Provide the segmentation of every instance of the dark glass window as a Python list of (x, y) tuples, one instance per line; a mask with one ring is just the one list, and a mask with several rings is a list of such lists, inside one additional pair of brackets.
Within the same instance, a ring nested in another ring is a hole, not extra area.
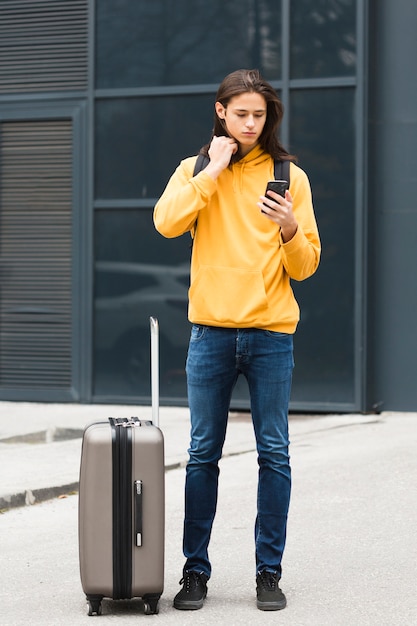
[(291, 103), (291, 128), (292, 150), (298, 154), (300, 166), (307, 171), (312, 185), (314, 205), (322, 243), (322, 257), (318, 271), (313, 277), (302, 283), (294, 283), (293, 287), (301, 308), (301, 319), (295, 339), (296, 368), (294, 374), (293, 399), (297, 401), (354, 402), (354, 322), (355, 192), (354, 157), (354, 89), (328, 89), (292, 92)]
[(356, 0), (349, 0), (299, 0), (292, 4), (291, 19), (290, 54), (291, 58), (291, 78), (305, 78), (356, 75)]
[(94, 392), (96, 396), (150, 397), (150, 351), (149, 316), (156, 316), (160, 322), (160, 383), (161, 395), (165, 398), (186, 398), (186, 388), (184, 367), (190, 327), (187, 317), (189, 275), (190, 239), (188, 235), (175, 239), (164, 239), (154, 228), (151, 210), (95, 210), (95, 279), (94, 302)]
[[(239, 2), (184, 0), (173, 2), (130, 0), (101, 0), (96, 2), (95, 88), (100, 89), (141, 89), (141, 96), (105, 97), (102, 92), (95, 100), (95, 245), (94, 392), (97, 397), (149, 397), (149, 315), (160, 318), (161, 336), (161, 396), (164, 401), (186, 401), (184, 367), (190, 327), (187, 320), (190, 244), (188, 235), (175, 239), (165, 239), (154, 230), (151, 207), (181, 159), (196, 153), (211, 137), (215, 89), (226, 74), (240, 67), (258, 67), (269, 81), (281, 80), (281, 2), (274, 0), (243, 0)], [(354, 328), (355, 294), (355, 251), (354, 106), (355, 88), (324, 88), (291, 90), (289, 111), (291, 151), (297, 154), (311, 181), (315, 208), (323, 247), (322, 260), (316, 276), (292, 285), (301, 308), (301, 319), (295, 338), (295, 367), (292, 399), (294, 403), (353, 404), (355, 379)], [(301, 0), (290, 3), (289, 53), (291, 79), (302, 79), (356, 76), (356, 0)], [(248, 406), (247, 384), (241, 376), (234, 392), (234, 406)], [(120, 209), (118, 200), (145, 200), (146, 209)], [(147, 95), (147, 88), (170, 86), (180, 95)], [(192, 94), (193, 85), (204, 85), (213, 92)], [(115, 209), (103, 210), (99, 200), (110, 200)]]
[(95, 199), (105, 199), (156, 198), (161, 194), (169, 178), (181, 159), (198, 153), (200, 147), (210, 139), (214, 110), (214, 95), (209, 95), (179, 96), (159, 98), (155, 97), (108, 99), (96, 101), (96, 111), (95, 154), (96, 158), (95, 175)]
[[(353, 402), (354, 368), (354, 188), (354, 131), (353, 124), (354, 90), (349, 88), (294, 91), (291, 98), (291, 151), (296, 152), (311, 181), (315, 206), (323, 248), (322, 260), (317, 274), (304, 282), (293, 285), (301, 310), (301, 319), (295, 338), (296, 369), (294, 375), (293, 402)], [(161, 379), (161, 396), (185, 398), (186, 391), (183, 370), (188, 339), (187, 298), (189, 259), (189, 235), (173, 240), (164, 239), (154, 229), (151, 210), (96, 211), (95, 368), (95, 394), (147, 395), (149, 376), (148, 345), (148, 317), (153, 314), (161, 318), (163, 361), (167, 372)], [(147, 174), (153, 181), (151, 196), (158, 196), (181, 157), (185, 142), (183, 137), (176, 149), (165, 150), (158, 159), (157, 150), (149, 145), (149, 151), (156, 150)], [(123, 168), (109, 145), (106, 149), (106, 163), (113, 159), (113, 166), (103, 170), (103, 184), (109, 184), (104, 172), (114, 180), (107, 195), (124, 195), (121, 183)], [(248, 399), (247, 384), (240, 378), (234, 393), (234, 402), (245, 404)], [(127, 99), (120, 101), (102, 101), (100, 105), (122, 104), (125, 108), (142, 106), (143, 100)], [(170, 107), (168, 100), (181, 101), (187, 106), (187, 98), (165, 98), (160, 101)], [(201, 127), (207, 126), (207, 119), (200, 115)], [(129, 165), (134, 186), (134, 169)], [(136, 367), (143, 379), (139, 384)], [(196, 145), (189, 153), (195, 153), (200, 146)], [(104, 149), (97, 156), (100, 164)], [(159, 100), (151, 98), (155, 107)], [(160, 172), (157, 178), (153, 169)], [(107, 380), (111, 371), (111, 383)]]
[(279, 79), (281, 24), (281, 3), (276, 0), (242, 0), (238, 2), (191, 0), (176, 0), (172, 2), (154, 0), (146, 2), (142, 0), (101, 0), (96, 2), (96, 88), (129, 88), (149, 86), (219, 83), (227, 73), (241, 67), (258, 67), (269, 80)]

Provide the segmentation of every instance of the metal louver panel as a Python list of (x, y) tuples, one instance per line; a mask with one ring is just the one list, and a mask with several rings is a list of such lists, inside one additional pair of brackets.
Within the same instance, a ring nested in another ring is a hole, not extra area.
[(0, 0), (0, 94), (72, 90), (81, 90), (87, 88), (87, 62), (88, 16), (88, 0)]
[(68, 120), (52, 121), (32, 121), (8, 122), (1, 125), (0, 144), (0, 388), (35, 389), (62, 389), (71, 387), (71, 290), (72, 190), (72, 122)]

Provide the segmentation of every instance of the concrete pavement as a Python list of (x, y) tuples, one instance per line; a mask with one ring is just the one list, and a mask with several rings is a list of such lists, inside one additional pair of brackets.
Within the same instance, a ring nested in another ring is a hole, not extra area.
[[(221, 470), (219, 504), (211, 545), (213, 572), (204, 609), (196, 612), (176, 612), (170, 604), (177, 590), (182, 564), (181, 547), (184, 469), (189, 429), (187, 409), (162, 408), (160, 417), (166, 445), (166, 565), (165, 586), (158, 617), (144, 617), (140, 601), (116, 603), (104, 600), (101, 621), (132, 623), (139, 619), (158, 620), (165, 624), (281, 624), (285, 626), (410, 626), (417, 624), (416, 568), (417, 556), (416, 526), (417, 494), (414, 483), (417, 472), (417, 414), (292, 416), (290, 422), (293, 489), (282, 585), (288, 600), (288, 608), (278, 613), (263, 613), (256, 609), (254, 588), (253, 533), (256, 499), (256, 455), (251, 423), (247, 415), (231, 415)], [(0, 518), (0, 617), (7, 626), (85, 624), (86, 608), (79, 580), (77, 542), (77, 482), (82, 429), (88, 423), (109, 415), (150, 417), (149, 408), (11, 403), (0, 403), (0, 496), (4, 513)], [(61, 494), (68, 497), (51, 499), (36, 506), (16, 506), (20, 501), (35, 502)]]
[[(0, 510), (42, 501), (77, 489), (82, 433), (87, 424), (111, 417), (128, 417), (135, 415), (144, 420), (151, 420), (151, 407), (142, 407), (103, 405), (53, 404), (0, 402), (0, 461), (2, 469), (0, 477)], [(186, 462), (189, 442), (189, 414), (187, 408), (175, 408), (163, 407), (160, 412), (160, 426), (164, 433), (165, 443), (165, 464), (167, 470), (179, 467)], [(244, 414), (232, 414), (230, 420), (229, 437), (225, 447), (225, 456), (255, 449), (252, 426), (249, 416)]]

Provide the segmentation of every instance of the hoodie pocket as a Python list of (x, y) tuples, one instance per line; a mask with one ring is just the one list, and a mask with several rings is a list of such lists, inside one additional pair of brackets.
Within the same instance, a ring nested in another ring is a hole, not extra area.
[(200, 266), (189, 292), (190, 300), (190, 320), (208, 324), (232, 326), (261, 326), (268, 322), (269, 318), (268, 304), (262, 272), (258, 270), (251, 270), (239, 268)]

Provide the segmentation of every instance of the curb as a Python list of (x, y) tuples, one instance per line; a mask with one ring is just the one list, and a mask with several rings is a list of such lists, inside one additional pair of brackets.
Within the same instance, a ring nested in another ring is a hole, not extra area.
[(31, 490), (30, 490), (10, 495), (0, 496), (0, 512), (5, 512), (11, 509), (31, 505), (53, 499), (63, 495), (71, 495), (75, 492), (78, 492), (79, 481), (65, 485)]

